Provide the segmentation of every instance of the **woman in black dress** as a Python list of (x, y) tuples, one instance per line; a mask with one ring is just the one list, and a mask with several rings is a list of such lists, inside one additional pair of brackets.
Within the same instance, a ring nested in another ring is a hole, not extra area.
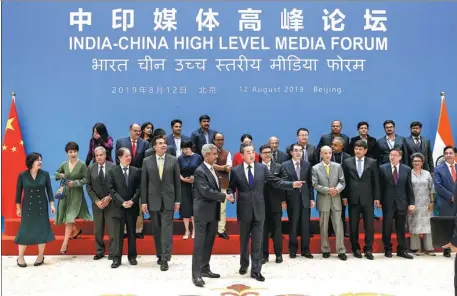
[[(28, 169), (18, 176), (16, 196), (17, 216), (22, 217), (19, 229), (14, 242), (19, 245), (19, 256), (17, 260), (17, 265), (22, 268), (27, 266), (24, 257), (25, 250), (28, 245), (38, 245), (38, 256), (33, 266), (38, 266), (44, 263), (44, 256), (45, 244), (51, 241), (55, 240), (51, 227), (49, 219), (48, 203), (50, 204), (51, 214), (55, 213), (53, 190), (51, 186), (50, 176), (48, 172), (41, 169), (42, 165), (42, 156), (38, 153), (31, 153), (26, 158), (26, 165)], [(23, 200), (21, 201), (22, 194), (24, 194)]]
[[(193, 198), (192, 193), (194, 178), (194, 173), (198, 166), (202, 163), (202, 159), (200, 155), (193, 153), (192, 149), (193, 145), (191, 141), (187, 140), (188, 141), (182, 141), (181, 145), (182, 153), (178, 159), (181, 175), (181, 193), (182, 195), (180, 209), (180, 215), (183, 219), (185, 228), (185, 232), (184, 239), (188, 239), (190, 234), (189, 225), (190, 219), (192, 219), (192, 223), (194, 223), (193, 218)], [(192, 233), (192, 239), (195, 235), (194, 227)]]

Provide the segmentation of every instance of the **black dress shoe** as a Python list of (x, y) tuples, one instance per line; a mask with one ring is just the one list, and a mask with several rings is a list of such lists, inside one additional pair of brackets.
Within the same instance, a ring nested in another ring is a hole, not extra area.
[(160, 267), (160, 270), (163, 271), (167, 271), (169, 269), (168, 262), (166, 260), (162, 260)]
[(113, 260), (113, 255), (110, 254), (108, 257), (108, 260)]
[(43, 264), (44, 264), (44, 256), (42, 260), (40, 261), (42, 262), (36, 262), (35, 261), (34, 266), (39, 266)]
[(390, 258), (392, 258), (392, 252), (390, 251), (385, 251), (385, 257)]
[(132, 259), (127, 260), (129, 261), (130, 265), (137, 265), (138, 264), (136, 259), (134, 258)]
[(451, 257), (451, 253), (450, 249), (445, 249), (443, 253), (443, 256), (448, 258)]
[(220, 238), (227, 239), (228, 241), (229, 237), (228, 234), (225, 232), (221, 233), (218, 233), (218, 235)]
[(302, 252), (301, 255), (303, 257), (305, 257), (309, 259), (313, 259), (314, 258), (313, 255), (308, 251), (304, 251), (306, 252)]
[(283, 262), (283, 260), (282, 256), (277, 256), (275, 262), (278, 263), (278, 264)]
[(121, 264), (121, 262), (117, 260), (114, 260), (112, 264), (111, 263), (111, 268), (118, 268)]
[(330, 257), (330, 253), (328, 252), (324, 252), (323, 254), (323, 258), (329, 258)]
[(162, 258), (158, 258), (157, 263), (159, 265), (161, 265), (162, 260), (160, 259)]
[(136, 233), (135, 235), (137, 239), (144, 239), (144, 235), (141, 233)]
[(261, 281), (261, 282), (265, 281), (265, 279), (260, 272), (256, 273), (258, 272), (254, 272), (252, 273), (251, 274), (251, 278), (253, 278), (257, 280), (257, 281)]
[(264, 264), (268, 262), (270, 260), (268, 259), (270, 258), (266, 257), (262, 259), (262, 264)]
[(346, 254), (342, 253), (340, 253), (339, 255), (338, 253), (338, 258), (343, 261), (346, 261), (347, 259), (347, 258)]
[(210, 271), (205, 271), (207, 272), (201, 272), (201, 277), (214, 278), (220, 278), (220, 274), (217, 274)]
[(21, 263), (23, 264), (19, 263), (18, 258), (17, 260), (17, 266), (21, 267), (22, 268), (28, 267), (27, 266), (27, 264), (25, 263)]
[(200, 277), (198, 277), (194, 278), (193, 276), (192, 281), (193, 282), (195, 286), (200, 287), (204, 287), (205, 283), (203, 279)]
[(289, 257), (292, 259), (294, 259), (298, 256), (294, 253), (290, 253), (292, 254), (289, 254)]
[(371, 251), (366, 251), (364, 255), (367, 259), (372, 260), (374, 259), (374, 257)]
[(247, 273), (247, 269), (249, 268), (245, 267), (240, 267), (239, 272), (240, 275), (243, 275)]
[(354, 257), (358, 258), (362, 258), (362, 254), (361, 254), (360, 250), (356, 250), (354, 253)]
[(96, 254), (93, 258), (93, 260), (98, 260), (104, 258), (105, 255), (101, 253)]
[(397, 256), (400, 257), (402, 257), (406, 259), (414, 259), (412, 258), (414, 257), (406, 252), (397, 252)]

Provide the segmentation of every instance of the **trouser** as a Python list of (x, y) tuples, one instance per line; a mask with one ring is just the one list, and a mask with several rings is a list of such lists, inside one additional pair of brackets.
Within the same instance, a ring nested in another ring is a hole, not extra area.
[[(144, 224), (143, 217), (143, 213), (141, 208), (140, 206), (139, 214), (136, 220), (136, 226), (135, 224), (136, 232), (137, 234), (142, 233), (143, 229), (143, 222)], [(128, 233), (127, 232), (125, 227), (124, 230), (124, 234)]]
[(330, 215), (332, 215), (332, 223), (335, 230), (336, 240), (336, 250), (338, 254), (342, 254), (346, 252), (344, 244), (344, 238), (343, 227), (341, 219), (341, 210), (335, 210), (331, 209), (330, 211), (319, 211), (320, 219), (319, 223), (320, 227), (321, 243), (321, 249), (323, 253), (330, 253), (330, 249), (328, 235), (328, 227)]
[[(410, 237), (410, 249), (413, 250), (417, 250), (421, 249), (421, 245), (420, 234), (411, 234)], [(424, 250), (427, 251), (433, 251), (434, 249), (432, 243), (432, 238), (431, 233), (427, 233), (423, 235), (424, 246)]]
[[(218, 227), (217, 232), (220, 233), (224, 233), (226, 230), (226, 205), (227, 200), (225, 198), (224, 202), (221, 202), (220, 209), (220, 219), (218, 223)], [(221, 192), (225, 194), (227, 190), (225, 189), (221, 189)]]

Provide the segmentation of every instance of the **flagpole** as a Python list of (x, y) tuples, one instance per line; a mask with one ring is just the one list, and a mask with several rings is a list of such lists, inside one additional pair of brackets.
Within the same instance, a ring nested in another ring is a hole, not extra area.
[(443, 91), (439, 94), (441, 95), (441, 99), (444, 100), (445, 98), (445, 92)]

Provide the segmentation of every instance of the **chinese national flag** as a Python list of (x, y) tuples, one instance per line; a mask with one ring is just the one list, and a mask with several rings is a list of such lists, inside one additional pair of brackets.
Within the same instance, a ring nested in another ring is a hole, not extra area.
[(26, 155), (17, 113), (15, 101), (15, 97), (13, 94), (9, 115), (6, 126), (4, 141), (2, 145), (2, 166), (1, 170), (2, 174), (1, 184), (2, 215), (5, 219), (16, 217), (16, 200), (15, 202), (17, 179), (19, 174), (26, 169), (25, 161)]

